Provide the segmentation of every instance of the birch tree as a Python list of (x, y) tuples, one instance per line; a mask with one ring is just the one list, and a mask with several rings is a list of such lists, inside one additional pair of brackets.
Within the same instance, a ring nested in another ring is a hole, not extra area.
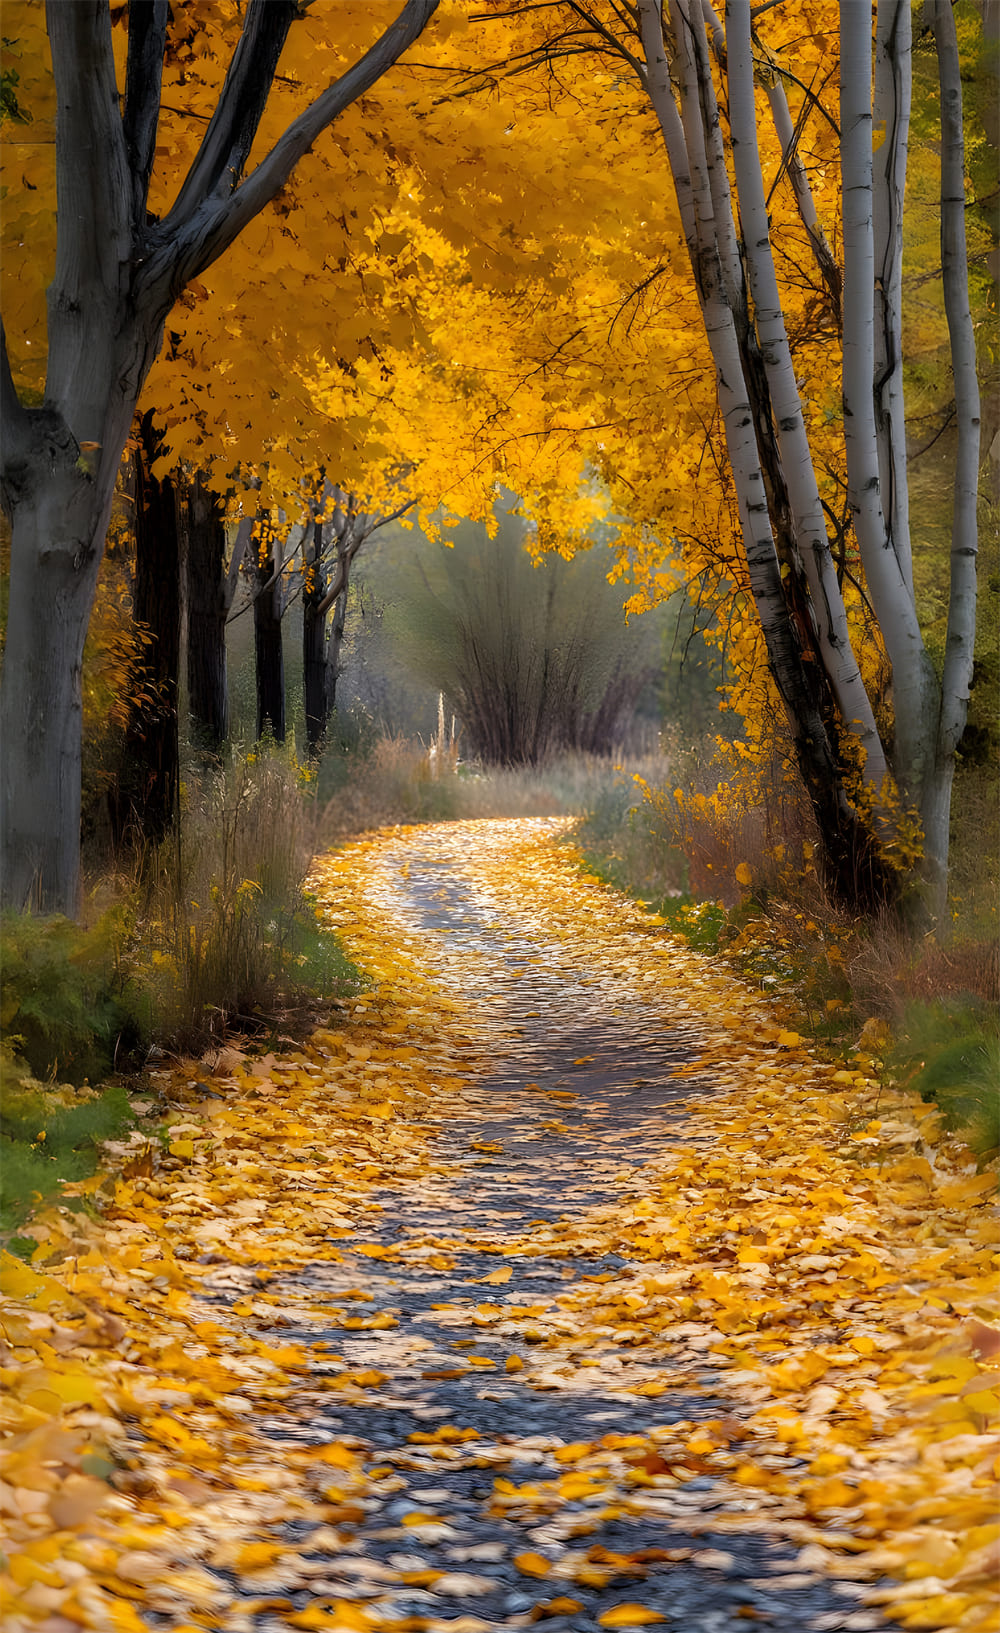
[(243, 229), (279, 192), (303, 154), (340, 113), (374, 84), (421, 34), (438, 0), (406, 0), (398, 16), (341, 76), (319, 93), (257, 164), (246, 169), (288, 34), (301, 10), (295, 0), (248, 0), (221, 93), (193, 163), (163, 220), (148, 217), (170, 8), (165, 0), (131, 0), (123, 98), (116, 80), (109, 0), (47, 0), (47, 21), (56, 89), (57, 241), (55, 274), (48, 296), (48, 350), (44, 404), (28, 407), (18, 396), (0, 331), (0, 405), (3, 439), (0, 491), (12, 528), (9, 614), (0, 709), (4, 757), (0, 826), (3, 900), (74, 913), (78, 895), (81, 738), (80, 666), (118, 467), (143, 382), (160, 347), (166, 318), (184, 288), (235, 243)]
[[(937, 676), (921, 630), (914, 593), (907, 498), (901, 282), (911, 43), (909, 0), (856, 1), (840, 6), (839, 126), (844, 265), (836, 265), (813, 199), (785, 89), (793, 85), (807, 114), (819, 105), (790, 62), (760, 37), (815, 27), (815, 14), (790, 0), (728, 0), (724, 23), (708, 0), (568, 0), (521, 8), (495, 0), (487, 13), (516, 30), (516, 73), (557, 67), (553, 85), (579, 61), (597, 57), (640, 87), (656, 119), (711, 357), (751, 596), (822, 842), (827, 882), (844, 902), (863, 909), (891, 896), (899, 877), (888, 855), (912, 813), (922, 830), (924, 872), (934, 913), (942, 913), (947, 874), (949, 800), (955, 750), (965, 722), (974, 632), (978, 407), (965, 258), (961, 88), (951, 6), (935, 0), (926, 9), (938, 43), (942, 100), (942, 256), (957, 398), (965, 427), (958, 451), (948, 647), (942, 676)], [(801, 247), (810, 261), (829, 317), (843, 330), (842, 416), (849, 516), (863, 565), (865, 591), (892, 668), (892, 731), (885, 734), (861, 668), (842, 594), (845, 565), (835, 522), (821, 496), (819, 452), (807, 419), (786, 319), (788, 265)], [(794, 243), (776, 242), (761, 153), (764, 138), (780, 147), (801, 229)], [(785, 279), (779, 276), (776, 251), (783, 252)]]

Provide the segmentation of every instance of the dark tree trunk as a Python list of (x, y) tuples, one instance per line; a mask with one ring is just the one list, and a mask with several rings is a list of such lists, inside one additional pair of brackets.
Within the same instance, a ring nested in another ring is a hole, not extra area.
[(255, 667), (257, 702), (257, 738), (269, 732), (278, 743), (284, 742), (286, 733), (282, 624), (282, 588), (279, 576), (268, 586), (268, 580), (272, 575), (272, 565), (269, 559), (267, 567), (258, 569), (261, 585), (254, 601)]
[(134, 613), (142, 644), (134, 666), (131, 707), (126, 733), (125, 761), (116, 802), (116, 831), (120, 841), (131, 831), (145, 842), (159, 844), (171, 827), (175, 811), (179, 774), (178, 723), (178, 686), (180, 643), (180, 561), (176, 488), (170, 476), (159, 481), (151, 475), (151, 467), (159, 452), (160, 437), (149, 411), (142, 417), (135, 458), (135, 527), (136, 553)]
[(228, 608), (225, 525), (221, 500), (196, 475), (188, 492), (186, 577), (188, 628), (187, 657), (188, 705), (193, 735), (199, 744), (214, 751), (229, 737), (229, 717), (226, 632)]

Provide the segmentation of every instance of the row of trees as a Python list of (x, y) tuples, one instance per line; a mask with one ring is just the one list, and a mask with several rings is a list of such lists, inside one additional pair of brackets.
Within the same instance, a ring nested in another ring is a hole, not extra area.
[[(20, 45), (20, 95), (39, 135), (54, 111), (53, 141), (15, 155), (22, 211), (8, 227), (33, 253), (14, 262), (4, 299), (19, 328), (3, 364), (3, 497), (14, 531), (2, 711), (5, 746), (2, 837), (6, 899), (72, 908), (78, 875), (80, 658), (118, 466), (143, 389), (164, 437), (148, 468), (153, 484), (184, 463), (244, 517), (281, 507), (302, 528), (306, 555), (327, 549), (314, 501), (329, 470), (374, 519), (406, 505), (485, 516), (498, 477), (530, 497), (541, 545), (588, 537), (599, 500), (632, 520), (621, 536), (621, 557), (652, 603), (683, 578), (727, 604), (726, 632), (750, 739), (778, 699), (814, 810), (831, 887), (855, 906), (893, 894), (892, 842), (900, 811), (920, 812), (927, 869), (939, 902), (946, 871), (948, 795), (972, 663), (978, 406), (965, 263), (960, 54), (950, 5), (928, 7), (941, 75), (943, 260), (959, 431), (950, 615), (943, 673), (936, 673), (918, 620), (907, 519), (900, 279), (910, 60), (909, 5), (880, 0), (873, 50), (870, 8), (791, 0), (760, 8), (731, 0), (724, 23), (702, 0), (555, 0), (543, 6), (410, 0), (387, 28), (378, 7), (332, 16), (282, 0), (171, 11), (164, 0), (49, 0), (50, 82), (33, 0), (17, 0), (4, 26)], [(282, 573), (266, 536), (255, 560), (262, 620)], [(306, 563), (307, 594), (323, 618), (332, 586)], [(41, 303), (47, 230), (54, 267), (46, 311)], [(830, 66), (840, 52), (840, 97), (831, 101)]]

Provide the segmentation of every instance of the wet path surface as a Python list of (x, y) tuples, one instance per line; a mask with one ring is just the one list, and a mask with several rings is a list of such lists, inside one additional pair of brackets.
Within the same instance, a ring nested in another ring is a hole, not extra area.
[[(302, 1283), (271, 1281), (287, 1308), (329, 1306), (329, 1324), (318, 1330), (314, 1312), (287, 1336), (315, 1347), (316, 1367), (269, 1426), (279, 1458), (283, 1442), (338, 1438), (355, 1447), (373, 1476), (372, 1492), (346, 1516), (335, 1547), (309, 1555), (296, 1611), (332, 1596), (366, 1608), (374, 1626), (453, 1628), (458, 1633), (536, 1625), (575, 1633), (662, 1624), (702, 1633), (757, 1626), (783, 1633), (881, 1628), (879, 1616), (859, 1606), (853, 1583), (832, 1583), (810, 1568), (795, 1523), (706, 1464), (698, 1426), (709, 1424), (715, 1445), (740, 1440), (740, 1410), (726, 1397), (724, 1364), (693, 1333), (652, 1327), (643, 1343), (604, 1324), (582, 1335), (573, 1300), (608, 1283), (641, 1308), (650, 1267), (582, 1242), (558, 1251), (559, 1220), (644, 1197), (652, 1165), (681, 1139), (698, 1139), (681, 1107), (698, 1091), (697, 1079), (674, 1074), (697, 1053), (697, 1019), (679, 1003), (669, 1021), (595, 972), (591, 978), (533, 927), (513, 923), (480, 879), (463, 876), (462, 858), (402, 837), (386, 862), (385, 901), (402, 926), (427, 936), (427, 958), (481, 1027), (492, 1064), (453, 1105), (437, 1107), (429, 1174), (380, 1192), (359, 1240), (341, 1243), (342, 1263), (316, 1265)], [(265, 1611), (244, 1625), (268, 1631), (297, 1625)]]

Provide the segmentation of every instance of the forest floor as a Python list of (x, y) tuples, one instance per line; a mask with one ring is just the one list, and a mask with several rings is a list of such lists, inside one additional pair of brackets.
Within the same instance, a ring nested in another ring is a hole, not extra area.
[(272, 1633), (287, 1629), (491, 1630), (534, 1626), (571, 1633), (661, 1625), (701, 1633), (756, 1626), (779, 1633), (887, 1628), (995, 1629), (998, 1334), (990, 1323), (995, 1179), (940, 1133), (933, 1108), (880, 1089), (869, 1059), (825, 1065), (772, 1002), (667, 934), (656, 917), (583, 874), (557, 820), (525, 819), (395, 829), (355, 843), (317, 865), (316, 894), (371, 983), (304, 1044), (282, 1039), (262, 1058), (234, 1048), (155, 1072), (146, 1109), (163, 1133), (113, 1150), (115, 1172), (68, 1189), (92, 1193), (83, 1212), (54, 1207), (31, 1223), (39, 1248), (30, 1266), (3, 1254), (2, 1505), (8, 1542), (3, 1583), (8, 1633), (97, 1629)]

